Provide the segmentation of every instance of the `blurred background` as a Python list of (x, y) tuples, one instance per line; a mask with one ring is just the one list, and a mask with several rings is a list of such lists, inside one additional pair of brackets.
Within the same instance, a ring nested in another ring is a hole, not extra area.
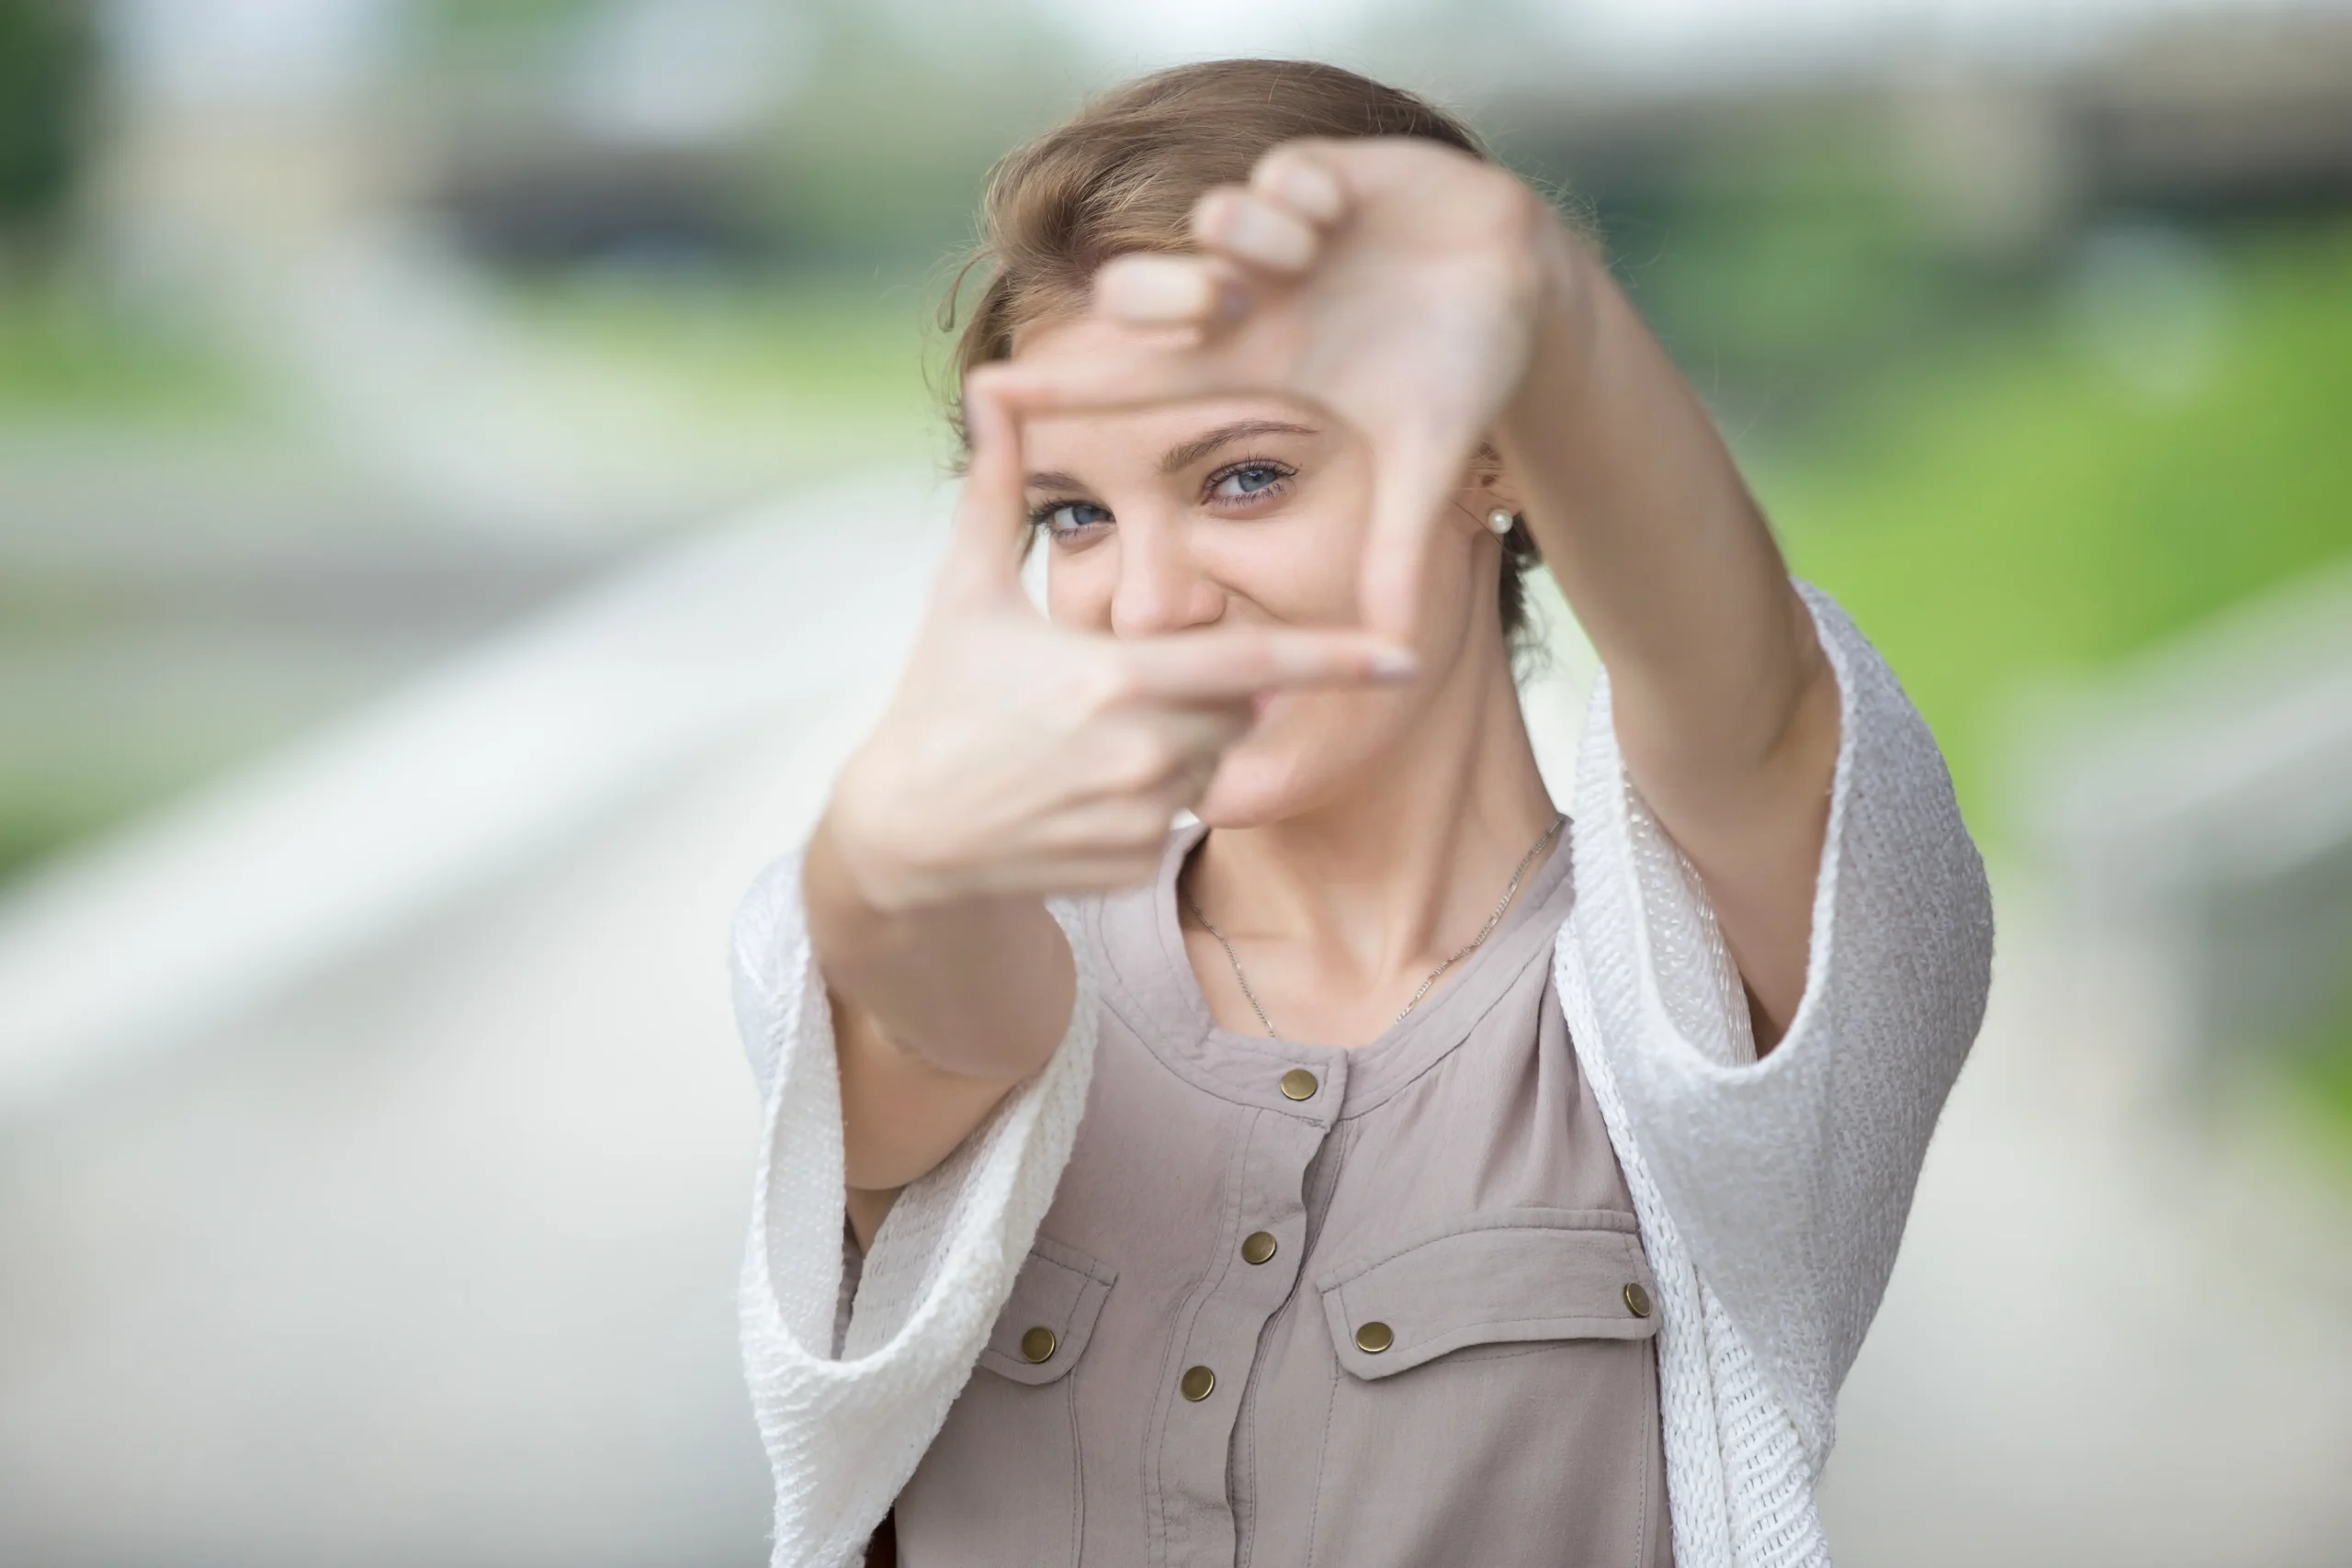
[[(1847, 1393), (1825, 1505), (1846, 1564), (2301, 1565), (2352, 1562), (2352, 6), (2210, 0), (1328, 0), (1150, 6), (1045, 0), (0, 0), (0, 1560), (12, 1564), (747, 1564), (763, 1561), (768, 1483), (734, 1363), (731, 1293), (756, 1114), (726, 1009), (726, 922), (752, 873), (795, 840), (898, 660), (950, 499), (934, 401), (940, 296), (990, 160), (1124, 74), (1218, 53), (1313, 54), (1431, 92), (1586, 220), (1734, 440), (1800, 571), (1836, 592), (1883, 646), (1939, 734), (1996, 876), (2002, 942), (1991, 1018), (1930, 1157), (1901, 1268)], [(1555, 608), (1558, 656), (1528, 698), (1555, 770), (1590, 661)]]

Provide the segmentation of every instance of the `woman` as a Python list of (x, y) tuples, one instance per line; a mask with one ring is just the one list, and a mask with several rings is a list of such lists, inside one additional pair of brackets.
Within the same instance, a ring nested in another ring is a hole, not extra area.
[[(986, 201), (988, 287), (962, 340), (967, 482), (928, 616), (895, 699), (845, 768), (808, 847), (762, 878), (737, 925), (738, 1004), (769, 1118), (742, 1302), (747, 1372), (777, 1483), (777, 1563), (852, 1562), (888, 1511), (906, 1563), (1788, 1563), (1826, 1560), (1810, 1491), (1830, 1445), (1834, 1397), (1883, 1288), (1929, 1129), (1980, 1019), (1991, 950), (1986, 888), (1932, 740), (1869, 645), (1823, 596), (1796, 587), (1708, 418), (1584, 243), (1442, 111), (1340, 70), (1235, 61), (1168, 72), (1125, 87), (1000, 164)], [(1549, 567), (1602, 658), (1568, 818), (1539, 777), (1511, 675), (1523, 570)], [(1032, 541), (1046, 553), (1048, 616), (1030, 607), (1016, 571)]]

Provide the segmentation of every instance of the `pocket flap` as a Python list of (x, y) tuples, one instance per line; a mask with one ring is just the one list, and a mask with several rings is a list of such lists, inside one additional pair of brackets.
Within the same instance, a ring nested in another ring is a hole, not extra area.
[(1116, 1273), (1080, 1252), (1040, 1235), (1022, 1266), (1009, 1297), (978, 1359), (979, 1364), (1012, 1381), (1033, 1385), (1049, 1383), (1067, 1374), (1082, 1352)]
[(1415, 1367), (1453, 1350), (1477, 1344), (1575, 1338), (1637, 1339), (1655, 1336), (1658, 1326), (1656, 1287), (1633, 1215), (1615, 1211), (1517, 1209), (1464, 1217), (1397, 1250), (1340, 1267), (1317, 1280), (1340, 1364), (1360, 1379), (1376, 1379)]

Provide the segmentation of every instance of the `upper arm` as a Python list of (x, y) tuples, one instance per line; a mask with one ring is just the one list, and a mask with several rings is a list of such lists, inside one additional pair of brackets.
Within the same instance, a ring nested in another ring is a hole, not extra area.
[[(1787, 720), (1755, 756), (1728, 756), (1705, 749), (1626, 744), (1625, 765), (1643, 798), (1693, 867), (1704, 886), (1719, 932), (1747, 991), (1758, 1054), (1765, 1055), (1785, 1032), (1804, 994), (1817, 876), (1826, 840), (1841, 729), (1841, 698), (1834, 668), (1821, 647), (1810, 614), (1791, 586), (1791, 604), (1797, 625), (1795, 657), (1802, 673)], [(1654, 738), (1668, 727), (1623, 719), (1621, 706), (1620, 738)]]

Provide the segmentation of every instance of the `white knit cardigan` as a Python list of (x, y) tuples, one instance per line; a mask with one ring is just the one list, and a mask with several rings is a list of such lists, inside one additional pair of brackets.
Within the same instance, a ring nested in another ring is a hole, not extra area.
[[(1832, 1443), (1835, 1399), (1887, 1282), (1929, 1134), (1982, 1017), (1993, 942), (1988, 890), (1934, 740), (1877, 653), (1825, 594), (1804, 589), (1840, 688), (1842, 726), (1803, 1000), (1778, 1048), (1755, 1061), (1743, 993), (1697, 879), (1631, 787), (1619, 754), (1605, 677), (1593, 691), (1576, 776), (1572, 846), (1577, 896), (1555, 945), (1555, 976), (1570, 1032), (1630, 1188), (1660, 1300), (1659, 1371), (1673, 1545), (1679, 1568), (1770, 1568), (1829, 1561), (1812, 1492)], [(735, 927), (736, 998), (744, 1043), (765, 1089), (765, 1125), (740, 1303), (749, 1391), (775, 1477), (775, 1568), (850, 1565), (935, 1436), (1010, 1292), (1073, 1146), (1091, 1070), (1099, 994), (1082, 944), (1072, 1022), (1057, 1052), (940, 1166), (899, 1194), (844, 1302), (842, 1117), (828, 1010), (805, 930), (795, 854), (762, 876)]]

